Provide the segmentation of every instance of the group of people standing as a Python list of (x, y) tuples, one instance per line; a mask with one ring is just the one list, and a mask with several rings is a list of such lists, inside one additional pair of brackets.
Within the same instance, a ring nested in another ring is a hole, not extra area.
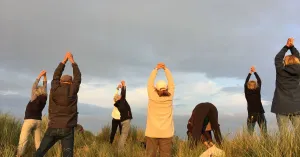
[[(71, 53), (67, 52), (63, 61), (59, 64), (54, 73), (49, 96), (49, 110), (48, 114), (49, 120), (48, 127), (41, 141), (41, 123), (42, 111), (46, 105), (47, 97), (47, 84), (46, 71), (41, 72), (33, 84), (31, 98), (26, 108), (24, 121), (21, 132), (20, 137), (17, 156), (23, 156), (28, 139), (28, 135), (34, 130), (36, 151), (36, 157), (42, 157), (57, 141), (61, 140), (62, 151), (64, 157), (73, 156), (74, 138), (74, 129), (78, 124), (78, 113), (77, 106), (78, 98), (77, 94), (79, 90), (81, 82), (81, 73)], [(170, 157), (172, 149), (172, 139), (174, 135), (173, 104), (175, 85), (171, 72), (164, 63), (158, 63), (151, 73), (147, 83), (148, 101), (147, 121), (145, 133), (146, 145), (146, 154), (150, 157), (155, 157), (158, 149), (161, 157)], [(276, 115), (280, 133), (284, 132), (289, 120), (291, 120), (296, 130), (299, 130), (300, 118), (300, 71), (299, 52), (294, 46), (294, 38), (289, 38), (287, 43), (275, 57), (276, 77), (276, 89), (275, 89), (271, 112), (275, 113)], [(213, 131), (217, 144), (221, 145), (223, 141), (218, 118), (218, 111), (215, 105), (209, 102), (204, 102), (195, 106), (187, 125), (187, 132), (191, 150), (201, 141), (208, 148), (214, 147), (211, 130)], [(250, 71), (245, 81), (244, 90), (247, 103), (248, 114), (247, 123), (249, 133), (253, 134), (256, 121), (260, 126), (263, 136), (267, 135), (267, 124), (261, 100), (261, 90), (262, 82), (256, 71), (255, 67), (251, 67)], [(114, 107), (112, 114), (112, 126), (110, 140), (112, 144), (118, 127), (121, 135), (118, 144), (118, 153), (122, 152), (130, 130), (131, 121), (133, 118), (130, 106), (126, 99), (126, 84), (123, 80), (117, 87), (113, 100)], [(62, 75), (67, 61), (72, 62), (73, 72), (73, 77), (69, 75)], [(160, 80), (155, 83), (155, 79), (158, 71), (162, 69), (165, 73), (168, 82)], [(41, 77), (44, 77), (43, 86), (37, 86)], [(249, 80), (253, 73), (256, 77), (257, 81)], [(292, 54), (284, 56), (289, 49)]]
[[(286, 44), (279, 52), (275, 57), (276, 81), (276, 86), (274, 94), (272, 103), (271, 112), (276, 114), (277, 124), (282, 138), (288, 128), (289, 120), (291, 121), (294, 128), (295, 132), (299, 132), (300, 118), (300, 105), (299, 107), (300, 99), (300, 58), (299, 51), (294, 47), (294, 38), (289, 38)], [(256, 122), (258, 123), (261, 131), (261, 134), (265, 137), (267, 134), (267, 123), (266, 119), (264, 115), (265, 112), (261, 100), (261, 90), (262, 82), (254, 67), (251, 67), (250, 71), (246, 79), (244, 87), (245, 91), (245, 95), (248, 105), (248, 113), (247, 124), (249, 133), (252, 134), (253, 133)], [(258, 81), (251, 80), (250, 82), (249, 80), (253, 72), (257, 80)], [(290, 55), (285, 55), (288, 50), (292, 51)]]

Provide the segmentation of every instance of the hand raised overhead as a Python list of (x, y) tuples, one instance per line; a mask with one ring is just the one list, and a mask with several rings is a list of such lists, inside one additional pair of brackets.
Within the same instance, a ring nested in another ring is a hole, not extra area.
[(163, 62), (159, 62), (161, 63), (158, 63), (156, 67), (158, 70), (161, 69), (165, 69), (165, 64)]
[(42, 76), (45, 76), (46, 75), (46, 71), (44, 70), (42, 70), (38, 76), (39, 80)]
[(288, 47), (292, 47), (294, 44), (294, 38), (288, 38), (286, 45)]
[(121, 84), (122, 86), (126, 86), (124, 79), (123, 81), (122, 79)]

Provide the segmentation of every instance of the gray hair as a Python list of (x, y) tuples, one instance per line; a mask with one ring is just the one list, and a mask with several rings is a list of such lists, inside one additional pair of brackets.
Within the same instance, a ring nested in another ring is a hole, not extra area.
[(45, 95), (47, 96), (47, 92), (42, 86), (38, 86), (34, 93), (36, 96)]

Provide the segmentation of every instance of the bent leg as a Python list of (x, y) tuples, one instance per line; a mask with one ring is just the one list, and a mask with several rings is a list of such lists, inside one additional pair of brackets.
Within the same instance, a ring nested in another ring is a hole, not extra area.
[(55, 130), (57, 129), (48, 128), (41, 142), (39, 147), (36, 152), (36, 157), (43, 157), (47, 152), (58, 140), (58, 138), (52, 133), (57, 131)]

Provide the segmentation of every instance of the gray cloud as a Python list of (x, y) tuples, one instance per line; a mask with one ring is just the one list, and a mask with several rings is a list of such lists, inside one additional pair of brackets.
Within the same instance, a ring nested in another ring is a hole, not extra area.
[[(45, 69), (51, 74), (63, 57), (65, 52), (71, 50), (83, 74), (83, 83), (95, 79), (105, 79), (111, 82), (118, 82), (122, 79), (126, 79), (133, 86), (140, 86), (145, 84), (150, 72), (157, 62), (163, 61), (171, 68), (172, 72), (187, 72), (204, 73), (210, 78), (223, 77), (230, 77), (244, 79), (251, 65), (255, 65), (263, 81), (262, 95), (266, 100), (271, 100), (274, 88), (275, 76), (273, 61), (275, 55), (285, 43), (286, 38), (293, 36), (297, 39), (300, 23), (297, 19), (300, 12), (296, 7), (299, 2), (286, 2), (284, 6), (270, 0), (260, 1), (256, 0), (249, 3), (237, 0), (225, 1), (212, 1), (202, 2), (198, 1), (182, 2), (154, 2), (146, 4), (136, 1), (128, 1), (115, 3), (111, 1), (93, 1), (89, 3), (69, 1), (57, 2), (51, 1), (27, 2), (18, 2), (3, 0), (0, 6), (0, 67), (13, 72), (25, 73), (29, 76), (36, 76), (40, 70)], [(6, 89), (21, 88), (6, 82), (6, 86), (0, 86)], [(7, 80), (15, 76), (11, 74), (7, 76), (0, 75), (1, 80)], [(72, 73), (72, 68), (68, 65), (65, 72)], [(27, 82), (23, 84), (28, 88)]]

